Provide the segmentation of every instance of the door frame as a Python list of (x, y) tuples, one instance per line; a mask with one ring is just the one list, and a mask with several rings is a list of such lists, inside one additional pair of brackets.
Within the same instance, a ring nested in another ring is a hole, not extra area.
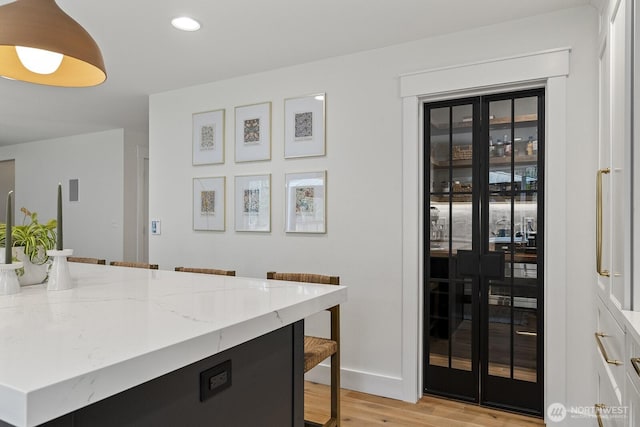
[(149, 147), (137, 146), (137, 183), (136, 230), (136, 258), (137, 262), (148, 262), (148, 259), (145, 259), (144, 254), (144, 240), (149, 238), (148, 233), (148, 217), (145, 217), (144, 212), (144, 203), (146, 198), (148, 203), (148, 192), (145, 194), (144, 187), (144, 183), (145, 179), (144, 174), (144, 161), (149, 159)]
[[(403, 400), (415, 402), (422, 397), (423, 299), (423, 228), (422, 224), (424, 203), (422, 179), (424, 166), (423, 160), (422, 103), (444, 99), (487, 94), (539, 87), (545, 87), (546, 180), (545, 193), (545, 212), (546, 224), (544, 236), (546, 260), (544, 279), (545, 310), (544, 315), (544, 349), (554, 348), (553, 352), (544, 351), (544, 409), (552, 402), (567, 402), (567, 391), (565, 378), (566, 366), (567, 321), (564, 315), (567, 299), (565, 286), (555, 286), (553, 298), (548, 298), (549, 287), (556, 283), (566, 283), (567, 271), (563, 261), (566, 254), (566, 149), (563, 142), (566, 138), (567, 106), (567, 83), (570, 48), (563, 48), (408, 74), (400, 76), (400, 95), (402, 99), (403, 186), (402, 195), (403, 200), (402, 331), (402, 356)], [(554, 217), (548, 215), (548, 206), (554, 206)], [(555, 327), (547, 328), (551, 323)]]

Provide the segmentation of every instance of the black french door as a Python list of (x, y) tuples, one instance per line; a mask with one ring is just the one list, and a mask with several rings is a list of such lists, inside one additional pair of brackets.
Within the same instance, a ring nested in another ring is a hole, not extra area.
[(544, 89), (530, 90), (424, 104), (425, 165), (424, 280), (424, 392), (541, 416), (543, 403), (543, 288)]

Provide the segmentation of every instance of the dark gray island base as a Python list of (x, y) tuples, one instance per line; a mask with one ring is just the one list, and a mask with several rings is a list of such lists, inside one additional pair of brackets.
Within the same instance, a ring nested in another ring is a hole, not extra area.
[[(43, 424), (43, 426), (52, 427), (191, 426), (251, 427), (255, 426), (300, 427), (304, 426), (303, 339), (303, 320), (297, 322), (177, 370)], [(0, 427), (10, 425), (0, 421)]]

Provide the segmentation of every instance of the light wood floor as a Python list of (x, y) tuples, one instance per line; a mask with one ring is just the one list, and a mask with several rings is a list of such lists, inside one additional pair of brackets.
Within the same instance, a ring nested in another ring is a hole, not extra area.
[[(416, 405), (400, 401), (342, 389), (341, 394), (341, 425), (347, 427), (355, 426), (420, 427), (520, 427), (544, 426), (543, 420), (480, 407), (475, 405), (431, 397), (423, 397)], [(324, 422), (328, 416), (329, 400), (329, 387), (305, 381), (305, 419), (317, 422)]]

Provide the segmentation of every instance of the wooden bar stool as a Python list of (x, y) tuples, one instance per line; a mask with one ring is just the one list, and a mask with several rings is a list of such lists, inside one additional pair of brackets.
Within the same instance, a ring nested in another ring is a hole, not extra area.
[(114, 266), (129, 267), (136, 268), (149, 269), (158, 270), (158, 264), (152, 264), (133, 262), (116, 261), (112, 261), (109, 265)]
[(235, 276), (236, 274), (235, 270), (226, 270), (207, 268), (199, 268), (179, 267), (175, 267), (175, 271), (183, 272), (187, 272), (218, 275), (229, 276)]
[[(305, 373), (317, 365), (328, 357), (331, 357), (331, 383), (330, 387), (331, 393), (331, 417), (323, 424), (319, 424), (311, 422), (305, 420), (305, 426), (319, 426), (328, 427), (332, 426), (339, 427), (340, 423), (340, 318), (339, 305), (327, 309), (331, 314), (331, 339), (309, 336), (304, 336), (304, 371)], [(309, 283), (333, 285), (339, 285), (339, 277), (315, 274), (301, 273), (285, 273), (267, 272), (267, 279), (304, 282)]]
[(88, 257), (67, 257), (67, 261), (70, 262), (82, 263), (93, 264), (103, 265), (107, 264), (105, 259), (101, 259)]

